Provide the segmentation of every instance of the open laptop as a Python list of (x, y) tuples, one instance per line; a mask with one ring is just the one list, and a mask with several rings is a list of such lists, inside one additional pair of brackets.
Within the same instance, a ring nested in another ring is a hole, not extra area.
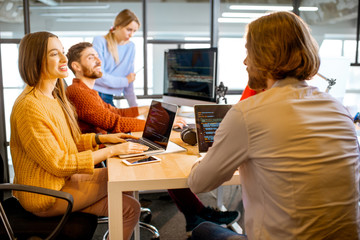
[(141, 153), (131, 154), (127, 154), (119, 155), (120, 158), (126, 158), (143, 155), (153, 155), (165, 152), (168, 146), (171, 132), (174, 122), (175, 117), (178, 109), (177, 105), (161, 102), (153, 100), (150, 106), (149, 112), (146, 121), (145, 126), (142, 137), (139, 139), (126, 139), (127, 141), (136, 142), (147, 146), (150, 148), (146, 151)]
[(216, 130), (218, 129), (219, 125), (232, 105), (226, 104), (207, 104), (203, 105), (195, 105), (194, 108), (196, 127), (197, 139), (199, 154), (202, 156), (204, 156), (213, 143)]

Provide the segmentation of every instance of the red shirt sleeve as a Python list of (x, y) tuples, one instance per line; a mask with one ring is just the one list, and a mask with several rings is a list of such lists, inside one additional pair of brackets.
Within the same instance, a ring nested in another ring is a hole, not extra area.
[(257, 94), (257, 92), (249, 88), (249, 86), (247, 85), (242, 94), (240, 101), (245, 99), (249, 97)]

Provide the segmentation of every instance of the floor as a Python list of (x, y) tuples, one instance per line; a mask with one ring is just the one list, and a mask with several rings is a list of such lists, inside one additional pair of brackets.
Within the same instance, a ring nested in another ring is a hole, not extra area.
[[(161, 240), (188, 240), (184, 226), (186, 225), (184, 216), (179, 212), (175, 204), (166, 191), (156, 193), (152, 193), (140, 194), (140, 201), (143, 207), (151, 208), (152, 214), (152, 218), (150, 224), (154, 225), (159, 231)], [(225, 207), (230, 210), (238, 210), (242, 212), (241, 191), (241, 187), (237, 186), (225, 186), (224, 189), (223, 202)], [(205, 206), (209, 206), (216, 207), (215, 190), (214, 192), (198, 194), (198, 196)], [(100, 224), (95, 233), (93, 240), (101, 240), (104, 233), (107, 229), (107, 224)], [(146, 230), (140, 229), (141, 240), (150, 240), (152, 236)], [(243, 219), (242, 216), (238, 222), (240, 226), (243, 226)]]

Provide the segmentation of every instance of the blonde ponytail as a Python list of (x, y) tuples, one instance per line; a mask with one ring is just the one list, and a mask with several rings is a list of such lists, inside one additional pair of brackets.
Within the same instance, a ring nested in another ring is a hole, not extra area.
[(111, 29), (108, 31), (110, 32), (105, 35), (105, 38), (107, 42), (107, 46), (109, 51), (115, 60), (115, 61), (118, 65), (119, 61), (119, 57), (117, 49), (117, 42), (115, 38), (114, 33), (113, 34), (112, 29)]
[(117, 42), (114, 35), (113, 31), (114, 31), (116, 27), (121, 26), (119, 27), (124, 27), (128, 25), (132, 22), (135, 21), (140, 27), (140, 22), (137, 17), (133, 12), (128, 9), (124, 9), (117, 15), (114, 21), (114, 24), (109, 31), (104, 37), (106, 39), (107, 43), (108, 50), (113, 57), (114, 59), (117, 64), (120, 62), (117, 47)]

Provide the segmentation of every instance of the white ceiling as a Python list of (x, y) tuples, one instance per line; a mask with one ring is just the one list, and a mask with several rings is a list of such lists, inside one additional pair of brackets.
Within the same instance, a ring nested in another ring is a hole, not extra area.
[[(43, 30), (56, 32), (67, 31), (93, 35), (94, 33), (107, 31), (111, 26), (114, 18), (118, 12), (125, 8), (133, 10), (142, 22), (142, 1), (108, 1), (94, 0), (96, 1), (44, 0), (39, 1), (30, 1), (30, 9), (31, 31), (36, 31)], [(202, 36), (208, 36), (209, 32), (210, 8), (209, 1), (173, 0), (149, 0), (147, 3), (148, 11), (147, 15), (149, 36), (157, 36), (165, 39), (171, 35)], [(326, 34), (335, 36), (338, 35), (353, 35), (355, 38), (358, 0), (301, 0), (301, 6), (314, 6), (318, 7), (318, 12), (301, 12), (301, 16), (311, 27), (314, 34), (321, 38)], [(23, 32), (23, 19), (22, 0), (0, 0), (0, 30), (3, 32), (15, 31)], [(220, 34), (233, 35), (239, 35), (243, 34), (245, 28), (245, 24), (228, 24), (222, 23), (219, 27)], [(247, 2), (254, 4), (291, 4), (291, 0), (259, 0)], [(220, 7), (220, 14), (225, 11), (229, 11), (228, 6), (239, 2), (243, 3), (247, 1), (229, 0), (222, 0)]]

